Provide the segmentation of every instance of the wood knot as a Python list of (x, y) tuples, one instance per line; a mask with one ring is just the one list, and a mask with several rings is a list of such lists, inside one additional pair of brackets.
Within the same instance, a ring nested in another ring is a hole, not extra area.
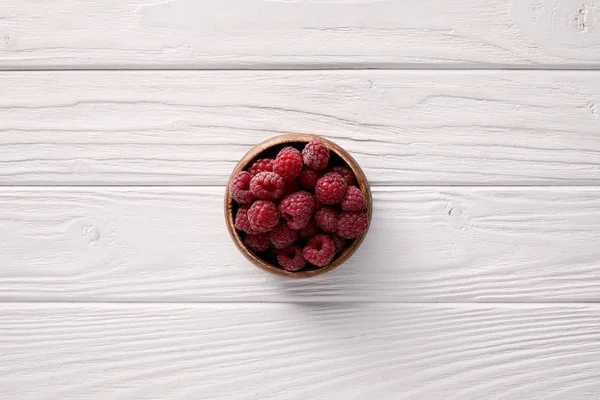
[(590, 102), (588, 105), (588, 109), (589, 109), (591, 113), (594, 118), (599, 119), (600, 117), (600, 105), (596, 104), (597, 103)]
[(100, 232), (97, 226), (93, 224), (89, 223), (87, 223), (82, 226), (82, 234), (86, 241), (91, 244), (97, 242), (100, 238)]
[(465, 225), (467, 225), (470, 219), (470, 215), (468, 211), (458, 206), (449, 205), (446, 210), (447, 216), (451, 225), (460, 229), (464, 229)]

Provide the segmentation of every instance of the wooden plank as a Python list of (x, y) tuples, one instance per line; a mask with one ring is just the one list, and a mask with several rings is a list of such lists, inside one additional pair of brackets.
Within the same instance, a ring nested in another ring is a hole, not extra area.
[(182, 72), (65, 72), (3, 73), (0, 82), (0, 185), (117, 185), (140, 184), (163, 185), (224, 185), (235, 164), (251, 146), (271, 136), (292, 131), (324, 134), (354, 154), (374, 185), (600, 185), (600, 72), (502, 71), (493, 72), (427, 71)]
[(245, 398), (270, 399), (436, 399), (597, 399), (600, 395), (600, 310), (598, 306), (538, 305), (379, 305), (203, 304), (194, 306), (176, 305), (97, 305), (1, 304), (0, 309), (0, 397), (10, 399), (58, 398), (63, 399), (106, 398), (141, 399), (222, 399)]
[(170, 0), (157, 2), (145, 0), (108, 1), (82, 0), (75, 4), (68, 0), (58, 0), (45, 4), (31, 0), (0, 4), (0, 68), (16, 68), (297, 68), (382, 67), (386, 68), (427, 67), (498, 67), (559, 68), (598, 67), (600, 60), (600, 6), (596, 0), (525, 0), (514, 2), (510, 0), (427, 0), (348, 0), (282, 1), (246, 0)]
[(222, 188), (2, 188), (0, 197), (0, 301), (269, 301), (290, 302), (333, 301), (478, 302), (501, 301), (600, 301), (600, 188), (375, 188), (373, 221), (370, 233), (360, 249), (348, 263), (324, 276), (301, 281), (291, 281), (271, 276), (248, 263), (230, 241), (222, 216)]

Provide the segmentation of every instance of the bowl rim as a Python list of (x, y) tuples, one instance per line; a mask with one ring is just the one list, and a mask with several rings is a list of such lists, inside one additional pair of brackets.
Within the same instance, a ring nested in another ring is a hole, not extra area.
[[(301, 133), (291, 133), (272, 137), (252, 147), (241, 159), (233, 170), (227, 183), (224, 199), (224, 210), (226, 224), (231, 238), (238, 249), (251, 263), (263, 270), (280, 277), (296, 279), (303, 279), (322, 275), (338, 267), (349, 259), (361, 245), (370, 228), (372, 215), (372, 195), (367, 178), (360, 166), (348, 152), (333, 142), (318, 135)], [(287, 271), (276, 265), (267, 262), (252, 252), (243, 241), (235, 226), (235, 221), (233, 213), (234, 203), (230, 193), (230, 187), (231, 181), (236, 174), (244, 170), (261, 154), (273, 147), (288, 144), (309, 143), (313, 139), (321, 139), (329, 149), (337, 155), (354, 172), (359, 187), (367, 199), (367, 213), (369, 221), (369, 226), (366, 231), (356, 238), (351, 245), (338, 254), (330, 264), (324, 267), (312, 270)]]

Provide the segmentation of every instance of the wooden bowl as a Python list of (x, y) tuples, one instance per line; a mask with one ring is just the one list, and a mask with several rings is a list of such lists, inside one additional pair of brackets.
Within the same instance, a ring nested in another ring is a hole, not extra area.
[(232, 173), (226, 189), (224, 203), (226, 225), (235, 244), (244, 256), (254, 265), (277, 276), (288, 278), (308, 278), (324, 274), (336, 268), (342, 264), (356, 251), (363, 241), (369, 229), (360, 236), (352, 240), (349, 246), (335, 256), (330, 264), (322, 268), (310, 267), (294, 272), (286, 271), (277, 265), (262, 258), (251, 250), (243, 241), (235, 226), (235, 214), (238, 208), (236, 202), (232, 199), (229, 188), (232, 178), (241, 171), (247, 170), (255, 159), (269, 157), (274, 158), (278, 151), (286, 146), (294, 146), (300, 150), (315, 137), (321, 139), (329, 149), (331, 153), (330, 165), (344, 165), (352, 170), (356, 178), (359, 187), (367, 199), (367, 212), (369, 219), (369, 226), (372, 215), (372, 197), (368, 181), (363, 171), (351, 155), (334, 143), (321, 137), (308, 134), (287, 134), (271, 138), (253, 147), (238, 163)]

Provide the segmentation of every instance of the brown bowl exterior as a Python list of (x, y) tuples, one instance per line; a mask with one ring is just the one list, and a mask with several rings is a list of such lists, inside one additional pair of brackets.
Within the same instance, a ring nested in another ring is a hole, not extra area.
[(324, 274), (336, 268), (348, 260), (361, 244), (368, 233), (368, 229), (360, 236), (353, 240), (350, 246), (337, 255), (330, 264), (322, 268), (293, 272), (287, 271), (278, 266), (265, 261), (256, 255), (246, 246), (235, 227), (234, 214), (233, 216), (234, 203), (229, 189), (232, 178), (238, 173), (247, 169), (256, 158), (273, 147), (289, 144), (309, 143), (313, 138), (318, 138), (324, 142), (331, 152), (335, 153), (353, 172), (360, 188), (367, 200), (367, 212), (369, 219), (369, 228), (372, 215), (372, 196), (367, 178), (358, 164), (350, 154), (334, 143), (319, 136), (307, 134), (287, 134), (274, 137), (256, 145), (239, 161), (232, 173), (226, 188), (224, 206), (226, 224), (230, 235), (240, 252), (254, 265), (268, 272), (281, 277), (290, 278), (308, 278)]

